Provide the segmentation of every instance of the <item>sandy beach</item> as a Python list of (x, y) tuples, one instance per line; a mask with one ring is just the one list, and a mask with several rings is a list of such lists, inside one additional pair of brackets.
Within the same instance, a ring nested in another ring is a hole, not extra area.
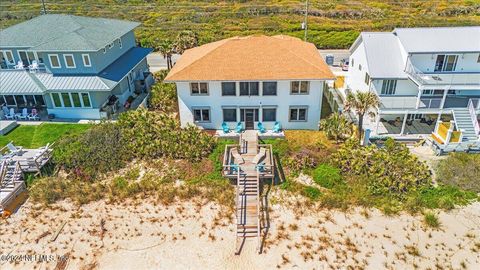
[(197, 201), (181, 202), (166, 206), (157, 203), (152, 199), (126, 201), (120, 204), (111, 204), (101, 201), (77, 207), (66, 201), (57, 203), (51, 210), (42, 211), (28, 201), (18, 212), (9, 218), (0, 221), (1, 234), (0, 239), (1, 244), (0, 254), (20, 255), (29, 254), (63, 256), (49, 261), (37, 262), (22, 261), (12, 262), (0, 260), (0, 269), (278, 269), (480, 269), (480, 202), (447, 212), (438, 212), (442, 226), (437, 230), (424, 227), (422, 215), (414, 216), (406, 214), (390, 217), (384, 215), (377, 210), (357, 208), (347, 212), (288, 206), (277, 204), (271, 206), (270, 225), (263, 254), (257, 254), (255, 239), (246, 242), (241, 255), (234, 255), (235, 244), (234, 217), (225, 215), (228, 211), (213, 203)]

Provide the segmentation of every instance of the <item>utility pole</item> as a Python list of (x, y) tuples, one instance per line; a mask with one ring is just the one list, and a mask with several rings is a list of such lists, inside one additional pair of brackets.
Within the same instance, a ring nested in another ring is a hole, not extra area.
[(306, 0), (305, 5), (305, 10), (304, 27), (304, 40), (307, 41), (308, 22), (308, 8), (309, 2), (310, 1)]
[(47, 14), (47, 11), (45, 6), (45, 2), (46, 1), (42, 0), (42, 9), (41, 14)]

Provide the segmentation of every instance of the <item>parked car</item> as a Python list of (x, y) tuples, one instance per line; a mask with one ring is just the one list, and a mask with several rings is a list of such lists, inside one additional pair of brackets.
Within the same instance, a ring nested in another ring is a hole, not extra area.
[(348, 71), (349, 63), (348, 59), (342, 59), (340, 63), (340, 64), (342, 71)]

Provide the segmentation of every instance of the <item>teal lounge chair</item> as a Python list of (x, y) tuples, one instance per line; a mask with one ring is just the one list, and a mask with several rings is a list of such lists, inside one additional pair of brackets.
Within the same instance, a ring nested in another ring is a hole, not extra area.
[(241, 122), (238, 122), (235, 131), (236, 129), (237, 134), (238, 133), (242, 132), (243, 128), (243, 126)]
[(261, 122), (260, 121), (257, 125), (258, 128), (260, 133), (265, 133), (266, 131), (266, 130)]
[(279, 122), (277, 122), (279, 121), (275, 122), (273, 129), (274, 134), (275, 133), (279, 133), (281, 131), (281, 127)]
[(223, 122), (222, 124), (222, 128), (224, 133), (229, 133), (230, 132), (230, 128), (228, 127), (227, 123)]

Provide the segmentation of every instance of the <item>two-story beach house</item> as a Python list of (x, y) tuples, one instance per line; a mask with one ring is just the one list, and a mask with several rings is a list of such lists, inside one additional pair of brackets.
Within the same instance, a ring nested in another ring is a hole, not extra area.
[(125, 106), (128, 107), (136, 97), (140, 98), (145, 96), (146, 89), (153, 80), (149, 74), (146, 57), (152, 49), (137, 47), (133, 31), (140, 23), (112, 19), (94, 18), (66, 15), (49, 14), (42, 15), (0, 31), (0, 103), (14, 109), (36, 108), (51, 117), (79, 119), (98, 119), (110, 116)]
[(398, 28), (391, 32), (362, 32), (350, 49), (351, 55), (349, 61), (350, 65), (347, 80), (347, 91), (372, 91), (378, 95), (381, 103), (376, 119), (370, 119), (371, 128), (375, 134), (396, 134), (400, 136), (410, 134), (427, 134), (438, 131), (440, 121), (455, 123), (449, 128), (461, 132), (463, 141), (478, 141), (480, 129), (477, 118), (480, 112), (480, 26), (470, 27), (406, 28)]
[(333, 75), (313, 44), (305, 42), (297, 38), (282, 35), (274, 36), (260, 36), (232, 37), (188, 50), (184, 53), (164, 80), (176, 83), (177, 87), (181, 125), (194, 124), (206, 129), (221, 130), (223, 123), (233, 129), (240, 123), (244, 129), (257, 129), (259, 122), (267, 129), (271, 129), (277, 121), (283, 129), (317, 129), (320, 118), (322, 97), (326, 80), (334, 80)]

